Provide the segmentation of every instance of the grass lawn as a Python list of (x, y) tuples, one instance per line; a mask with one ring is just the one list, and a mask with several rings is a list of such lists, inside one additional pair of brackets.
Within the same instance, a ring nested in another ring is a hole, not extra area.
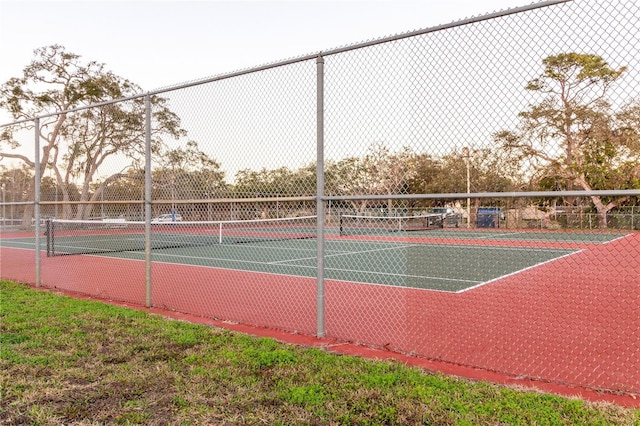
[(1, 387), (0, 424), (58, 425), (72, 424), (279, 425), (318, 425), (333, 424), (356, 425), (453, 425), (534, 425), (640, 425), (640, 411), (602, 403), (592, 403), (434, 374), (391, 361), (377, 361), (328, 353), (320, 349), (304, 348), (206, 326), (171, 320), (160, 316), (94, 301), (80, 300), (6, 281), (0, 281), (0, 371)]

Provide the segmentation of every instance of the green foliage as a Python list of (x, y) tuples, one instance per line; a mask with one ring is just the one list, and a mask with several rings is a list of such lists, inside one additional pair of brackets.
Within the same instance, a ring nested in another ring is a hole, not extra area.
[(544, 67), (543, 77), (535, 79), (529, 82), (527, 86), (528, 90), (548, 92), (554, 91), (555, 89), (550, 82), (552, 81), (573, 84), (578, 84), (592, 86), (601, 86), (606, 85), (618, 79), (628, 68), (622, 66), (619, 70), (612, 69), (606, 61), (600, 56), (593, 54), (583, 54), (571, 52), (546, 57), (542, 62)]
[[(108, 102), (118, 98), (139, 96), (142, 91), (137, 85), (104, 69), (104, 64), (91, 61), (84, 63), (79, 55), (68, 52), (58, 44), (36, 49), (33, 61), (25, 67), (21, 78), (12, 78), (0, 86), (0, 108), (10, 111), (14, 119), (26, 121), (3, 129), (0, 141), (15, 148), (20, 145), (14, 138), (14, 132), (34, 127), (33, 117), (48, 114), (39, 123), (41, 151), (40, 166), (44, 173), (48, 168), (54, 171), (61, 201), (73, 201), (71, 184), (77, 185), (80, 201), (95, 201), (102, 191), (91, 191), (92, 182), (107, 158), (118, 155), (129, 159), (133, 167), (142, 160), (146, 138), (144, 125), (146, 106), (142, 95), (130, 101), (107, 104), (70, 113), (61, 113), (68, 110)], [(180, 118), (168, 109), (166, 100), (158, 96), (152, 96), (154, 128), (151, 136), (153, 148), (157, 151), (163, 150), (163, 138), (180, 138), (187, 134), (180, 126)], [(36, 164), (24, 155), (7, 152), (2, 156), (16, 159), (34, 169)], [(91, 205), (78, 205), (76, 219), (87, 219), (91, 212)], [(25, 225), (31, 218), (31, 208), (26, 208), (23, 213)], [(67, 205), (62, 211), (62, 217), (70, 218), (71, 210)], [(33, 198), (34, 186), (32, 182), (28, 191)]]
[(283, 397), (287, 402), (307, 408), (319, 407), (325, 403), (327, 399), (327, 396), (322, 386), (317, 384), (302, 386), (295, 386), (288, 389), (283, 393)]
[[(546, 57), (542, 62), (544, 70), (541, 76), (528, 82), (526, 89), (546, 96), (542, 101), (519, 114), (520, 122), (517, 131), (504, 130), (495, 134), (495, 139), (502, 148), (516, 157), (533, 165), (535, 169), (534, 177), (542, 190), (554, 188), (592, 190), (631, 189), (636, 187), (636, 181), (640, 171), (640, 134), (637, 130), (640, 124), (640, 108), (636, 100), (614, 111), (607, 97), (610, 89), (628, 69), (624, 66), (617, 69), (613, 68), (599, 55), (570, 52)], [(610, 199), (593, 196), (591, 200), (599, 215), (600, 227), (607, 227), (606, 212), (628, 201), (628, 197)]]
[(235, 177), (236, 183), (233, 191), (240, 197), (274, 197), (278, 196), (285, 197), (315, 195), (316, 181), (316, 176), (315, 165), (312, 164), (296, 170), (293, 170), (286, 167), (282, 167), (270, 170), (266, 169), (255, 171), (249, 169), (245, 169), (238, 171)]
[(258, 353), (258, 361), (260, 366), (269, 368), (277, 365), (280, 366), (288, 364), (293, 364), (297, 362), (297, 359), (295, 355), (289, 351), (280, 349), (277, 349), (272, 351), (263, 351)]

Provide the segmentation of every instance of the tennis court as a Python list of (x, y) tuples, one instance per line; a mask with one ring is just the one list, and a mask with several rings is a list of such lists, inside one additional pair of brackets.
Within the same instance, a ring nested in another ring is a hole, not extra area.
[[(640, 233), (527, 230), (437, 229), (410, 232), (368, 231), (361, 234), (327, 227), (324, 258), (327, 337), (339, 341), (361, 342), (445, 362), (450, 366), (470, 366), (476, 371), (494, 371), (509, 377), (538, 378), (544, 382), (636, 393), (638, 381), (629, 371), (637, 371), (637, 306), (638, 288), (638, 256)], [(215, 227), (183, 223), (174, 227), (152, 226), (153, 238), (169, 241), (174, 247), (151, 249), (152, 274), (151, 293), (153, 305), (167, 312), (173, 311), (276, 330), (289, 330), (301, 335), (314, 335), (317, 325), (317, 240), (308, 234), (316, 228), (296, 225), (277, 226), (270, 229), (235, 229), (235, 239), (221, 239)], [(148, 295), (145, 286), (145, 252), (139, 248), (140, 233), (120, 224), (81, 233), (68, 229), (55, 234), (55, 251), (105, 251), (104, 245), (120, 244), (118, 251), (85, 255), (59, 255), (42, 258), (42, 280), (45, 287), (143, 306)], [(0, 241), (4, 277), (26, 282), (34, 282), (34, 233), (5, 233)], [(125, 249), (136, 240), (136, 250)], [(40, 254), (46, 254), (43, 240)]]
[[(370, 226), (365, 233), (328, 228), (324, 250), (325, 278), (356, 283), (394, 286), (450, 292), (463, 292), (580, 252), (588, 245), (606, 243), (625, 236), (617, 233), (547, 232), (523, 231), (488, 231), (453, 229), (438, 229), (408, 232), (390, 232), (386, 229), (373, 230)], [(157, 262), (260, 273), (314, 278), (317, 273), (317, 241), (315, 237), (315, 217), (306, 217), (293, 220), (263, 221), (244, 221), (241, 225), (226, 223), (223, 236), (223, 223), (186, 223), (154, 227), (151, 233), (152, 261)], [(72, 228), (69, 223), (46, 237), (46, 249), (54, 255), (88, 255), (137, 260), (145, 260), (144, 223), (91, 224), (76, 222)], [(34, 248), (34, 238), (3, 238), (2, 246), (17, 248)]]

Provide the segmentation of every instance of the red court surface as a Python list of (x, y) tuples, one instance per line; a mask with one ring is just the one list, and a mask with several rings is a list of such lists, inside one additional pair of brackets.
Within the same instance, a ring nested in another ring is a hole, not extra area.
[[(316, 279), (184, 265), (152, 263), (152, 296), (154, 312), (300, 344), (326, 347), (332, 351), (370, 357), (394, 358), (406, 363), (465, 377), (534, 387), (546, 391), (640, 407), (640, 243), (640, 234), (636, 233), (606, 244), (593, 244), (562, 262), (550, 262), (503, 278), (466, 292), (452, 293), (326, 280), (325, 286), (326, 337), (316, 340)], [(98, 256), (69, 256), (48, 258), (42, 255), (41, 274), (43, 287), (143, 309), (145, 302), (145, 262)], [(1, 278), (34, 284), (34, 251), (2, 248), (0, 255)]]

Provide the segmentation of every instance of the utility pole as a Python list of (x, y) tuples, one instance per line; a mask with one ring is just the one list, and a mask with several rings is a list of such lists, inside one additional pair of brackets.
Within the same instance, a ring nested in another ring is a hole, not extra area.
[(3, 182), (1, 186), (2, 190), (2, 224), (3, 228), (6, 222), (6, 207), (5, 203), (6, 187), (6, 183)]
[(469, 193), (470, 195), (470, 158), (471, 152), (468, 147), (462, 147), (462, 153), (465, 161), (466, 167), (466, 171), (467, 193), (468, 197), (467, 198), (467, 228), (470, 228), (471, 217), (470, 200)]

